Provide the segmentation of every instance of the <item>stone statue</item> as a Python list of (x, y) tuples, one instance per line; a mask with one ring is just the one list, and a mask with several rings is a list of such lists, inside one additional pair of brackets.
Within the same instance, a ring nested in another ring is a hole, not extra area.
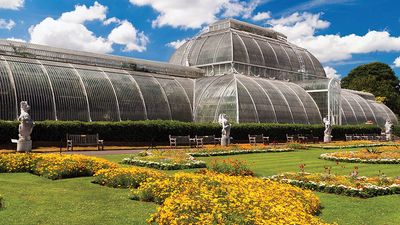
[(17, 151), (20, 152), (27, 152), (31, 151), (32, 147), (31, 135), (34, 125), (34, 123), (31, 117), (28, 113), (28, 111), (30, 107), (27, 102), (28, 101), (23, 101), (20, 103), (21, 113), (18, 119), (20, 121), (19, 130), (19, 138), (17, 142)]
[(230, 143), (230, 134), (231, 124), (230, 124), (226, 115), (227, 114), (220, 114), (219, 117), (218, 121), (222, 128), (221, 145), (224, 146), (228, 146)]
[(393, 140), (392, 139), (393, 128), (393, 124), (389, 118), (386, 119), (385, 128), (386, 140), (389, 141)]
[(326, 116), (323, 120), (324, 126), (325, 124), (324, 137), (324, 142), (330, 142), (332, 137), (331, 134), (332, 130), (332, 126), (328, 116)]

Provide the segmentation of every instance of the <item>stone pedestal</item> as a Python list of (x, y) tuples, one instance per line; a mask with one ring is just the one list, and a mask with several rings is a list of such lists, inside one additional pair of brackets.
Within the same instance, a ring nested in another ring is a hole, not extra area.
[(222, 136), (221, 139), (221, 146), (228, 146), (230, 143), (230, 137), (224, 136)]
[(330, 135), (324, 135), (324, 142), (327, 143), (331, 142), (331, 140), (332, 136)]
[(32, 140), (26, 141), (28, 140), (18, 140), (17, 143), (17, 152), (30, 152), (32, 149)]
[(386, 134), (386, 140), (388, 141), (392, 141), (392, 134)]

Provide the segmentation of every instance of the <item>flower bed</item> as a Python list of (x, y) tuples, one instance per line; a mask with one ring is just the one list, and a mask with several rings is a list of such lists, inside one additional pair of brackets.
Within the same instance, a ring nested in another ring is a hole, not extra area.
[(160, 179), (165, 178), (166, 174), (153, 169), (134, 167), (127, 168), (122, 168), (104, 169), (97, 171), (94, 175), (94, 179), (93, 183), (104, 185), (109, 187), (120, 188), (135, 188), (139, 187), (140, 183), (144, 182), (147, 178)]
[(372, 147), (391, 146), (398, 146), (399, 144), (392, 142), (382, 142), (364, 141), (340, 141), (336, 142), (332, 142), (327, 145), (328, 144), (322, 145), (308, 145), (309, 147), (313, 147), (327, 149), (340, 149), (355, 148)]
[(103, 159), (81, 155), (71, 155), (49, 154), (23, 154), (20, 153), (16, 154), (0, 154), (0, 172), (6, 172), (10, 173), (17, 172), (28, 172), (54, 180), (57, 179), (86, 176), (91, 176), (101, 169), (108, 168), (115, 168), (119, 166), (104, 159)]
[(162, 170), (179, 170), (183, 169), (202, 168), (206, 168), (206, 163), (202, 161), (194, 160), (190, 160), (184, 163), (176, 163), (172, 162), (172, 163), (168, 162), (156, 161), (147, 161), (151, 159), (149, 159), (141, 160), (143, 159), (132, 157), (134, 158), (124, 158), (121, 163), (126, 164), (144, 167), (154, 168)]
[(341, 176), (330, 174), (313, 173), (313, 174), (301, 172), (299, 173), (286, 173), (269, 177), (266, 178), (266, 179), (289, 184), (303, 188), (317, 191), (358, 197), (367, 198), (384, 195), (400, 194), (400, 178), (389, 178), (383, 175), (376, 177), (366, 177), (353, 175), (349, 176)]
[(338, 152), (321, 154), (320, 157), (321, 159), (337, 161), (345, 162), (358, 163), (365, 163), (388, 164), (400, 164), (400, 148), (397, 146), (393, 147), (389, 146), (373, 148), (368, 148), (357, 151), (352, 151)]
[[(239, 160), (237, 159), (234, 160), (230, 159), (226, 159), (228, 160), (222, 159), (220, 160), (216, 159), (211, 162), (208, 168), (211, 171), (218, 173), (222, 173), (227, 175), (236, 176), (254, 176), (254, 171), (250, 170), (246, 161)], [(203, 172), (205, 171), (200, 171)]]
[(241, 149), (223, 150), (223, 149), (219, 151), (213, 151), (207, 150), (209, 151), (196, 151), (188, 153), (190, 155), (194, 157), (204, 157), (219, 156), (234, 155), (243, 154), (262, 153), (268, 153), (287, 152), (294, 151), (294, 149), (288, 148), (270, 148), (266, 149), (253, 149), (255, 150), (249, 149), (251, 150)]
[(319, 209), (319, 198), (310, 191), (305, 190), (289, 185), (271, 181), (266, 181), (258, 178), (248, 177), (240, 177), (230, 176), (208, 172), (205, 174), (177, 173), (164, 179), (156, 179), (150, 178), (137, 189), (132, 190), (133, 198), (145, 201), (152, 201), (162, 204), (158, 209), (151, 217), (148, 222), (162, 225), (169, 224), (173, 221), (174, 224), (325, 224), (318, 218), (313, 216)]

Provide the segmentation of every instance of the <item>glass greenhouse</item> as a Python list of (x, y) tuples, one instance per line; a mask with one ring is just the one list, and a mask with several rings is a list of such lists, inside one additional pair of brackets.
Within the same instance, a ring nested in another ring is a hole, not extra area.
[(165, 63), (114, 56), (60, 49), (39, 45), (0, 40), (0, 113), (0, 120), (16, 120), (19, 113), (19, 101), (27, 101), (31, 106), (30, 112), (34, 120), (122, 121), (127, 120), (150, 120), (157, 119), (202, 122), (215, 122), (221, 112), (227, 114), (232, 121), (241, 122), (256, 122), (318, 124), (322, 123), (322, 117), (329, 116), (334, 124), (361, 124), (369, 121), (382, 126), (388, 117), (393, 123), (398, 124), (396, 115), (386, 106), (375, 101), (374, 96), (368, 93), (341, 89), (339, 80), (328, 79), (319, 61), (306, 50), (289, 43), (284, 35), (275, 31), (231, 19), (228, 19), (211, 24), (208, 31), (193, 38), (180, 47), (172, 56), (169, 63)]

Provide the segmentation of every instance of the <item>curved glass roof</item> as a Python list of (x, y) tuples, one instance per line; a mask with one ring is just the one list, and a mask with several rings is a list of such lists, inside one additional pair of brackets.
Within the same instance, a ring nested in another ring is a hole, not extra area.
[(0, 120), (15, 120), (19, 113), (19, 101), (27, 101), (31, 108), (30, 114), (34, 120), (69, 120), (92, 121), (112, 121), (158, 119), (188, 121), (192, 121), (192, 105), (194, 80), (193, 79), (158, 75), (154, 73), (133, 71), (81, 65), (13, 57), (0, 55), (0, 101), (3, 105), (0, 109)]
[[(296, 46), (286, 41), (285, 37), (275, 35), (270, 29), (259, 27), (232, 19), (216, 22), (216, 24), (210, 25), (209, 31), (198, 36), (190, 40), (177, 49), (170, 59), (170, 63), (180, 65), (202, 67), (219, 65), (220, 64), (239, 64), (251, 67), (243, 74), (250, 75), (255, 71), (252, 67), (278, 71), (284, 73), (288, 73), (299, 76), (305, 76), (309, 79), (322, 78), (326, 77), (323, 67), (317, 59), (305, 49)], [(261, 31), (265, 30), (265, 36)], [(218, 28), (212, 28), (218, 25)], [(261, 74), (252, 74), (256, 76)]]
[(158, 62), (139, 59), (135, 59), (127, 57), (109, 55), (84, 52), (73, 50), (63, 49), (35, 44), (18, 42), (6, 40), (0, 40), (0, 54), (4, 55), (35, 59), (76, 64), (81, 65), (85, 65), (98, 66), (102, 67), (135, 71), (149, 72), (157, 74), (169, 75), (194, 78), (200, 77), (204, 75), (204, 72), (200, 69), (175, 65), (163, 62)]
[(217, 121), (219, 113), (225, 113), (232, 121), (241, 122), (259, 122), (282, 123), (293, 123), (314, 124), (321, 123), (321, 117), (317, 105), (308, 93), (304, 89), (293, 83), (252, 77), (236, 74), (226, 74), (226, 75), (202, 78), (196, 80), (195, 91), (195, 99), (194, 120), (198, 122), (206, 122)]
[(373, 123), (383, 127), (385, 123), (386, 119), (390, 119), (394, 124), (398, 124), (397, 118), (393, 112), (385, 105), (370, 99), (366, 99), (362, 97), (355, 92), (351, 90), (342, 89), (341, 93), (342, 101), (342, 124), (362, 124), (368, 121), (372, 121)]

